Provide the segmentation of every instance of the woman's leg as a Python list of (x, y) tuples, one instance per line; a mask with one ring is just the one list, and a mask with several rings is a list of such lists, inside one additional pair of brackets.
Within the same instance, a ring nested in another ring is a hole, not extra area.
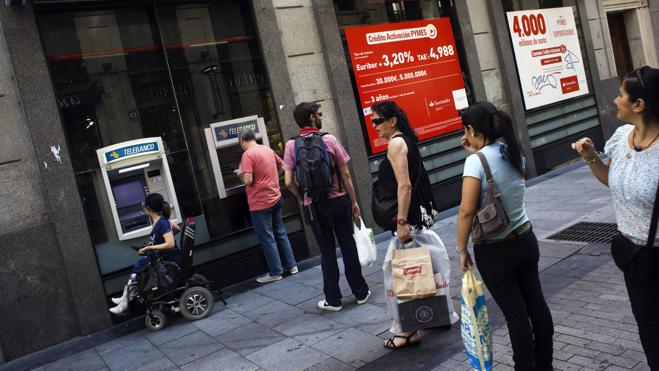
[(539, 250), (536, 237), (532, 231), (520, 238), (518, 254), (524, 257), (523, 262), (516, 268), (515, 273), (516, 279), (525, 301), (527, 310), (532, 326), (535, 348), (535, 362), (537, 370), (551, 370), (553, 355), (553, 336), (554, 330), (552, 316), (544, 297), (542, 290), (538, 272)]
[[(534, 357), (533, 334), (525, 302), (514, 272), (520, 258), (513, 252), (514, 246), (507, 243), (494, 245), (476, 245), (474, 249), (475, 255), (475, 262), (486, 286), (501, 309), (507, 322), (516, 370), (534, 370)], [(515, 244), (513, 239), (511, 243)]]
[[(637, 323), (642, 346), (646, 356), (648, 364), (651, 370), (659, 370), (659, 271), (655, 270), (657, 276), (652, 280), (645, 281), (636, 279), (625, 274), (625, 282), (629, 296), (633, 313)], [(655, 268), (659, 268), (659, 264), (655, 264)], [(654, 255), (659, 257), (659, 254)]]

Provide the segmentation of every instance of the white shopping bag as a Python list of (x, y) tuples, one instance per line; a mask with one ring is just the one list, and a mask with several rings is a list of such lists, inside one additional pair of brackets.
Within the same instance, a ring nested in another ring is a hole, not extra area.
[[(415, 230), (411, 234), (416, 243), (429, 249), (435, 282), (438, 296), (446, 296), (449, 314), (449, 319), (451, 324), (456, 323), (459, 319), (453, 308), (453, 302), (449, 290), (450, 268), (450, 264), (447, 251), (440, 237), (434, 231), (427, 229)], [(391, 241), (388, 248), (383, 265), (384, 282), (384, 286), (388, 311), (392, 321), (389, 332), (396, 333), (404, 332), (401, 327), (399, 309), (398, 305), (401, 301), (397, 299), (392, 286), (392, 267), (391, 262), (394, 250), (400, 247), (400, 243), (398, 238), (394, 236)]]
[(356, 243), (359, 260), (362, 267), (367, 267), (372, 265), (377, 259), (377, 250), (374, 235), (371, 229), (366, 227), (362, 219), (360, 217), (360, 227), (353, 223), (353, 236)]
[(490, 371), (492, 368), (492, 343), (491, 334), (489, 330), (489, 318), (484, 294), (482, 289), (481, 282), (477, 280), (472, 270), (468, 270), (464, 276), (462, 284), (461, 315), (461, 332), (465, 351), (471, 363), (474, 370), (485, 371)]

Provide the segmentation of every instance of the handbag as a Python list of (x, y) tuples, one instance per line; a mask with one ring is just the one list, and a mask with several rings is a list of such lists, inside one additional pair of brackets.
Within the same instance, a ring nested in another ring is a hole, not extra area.
[(484, 204), (478, 211), (473, 220), (472, 224), (471, 237), (474, 242), (478, 242), (492, 238), (507, 228), (509, 224), (509, 219), (504, 208), (500, 195), (496, 188), (490, 169), (489, 164), (485, 156), (480, 152), (475, 152), (480, 160), (485, 172), (488, 188)]
[(356, 244), (359, 261), (362, 267), (368, 267), (374, 264), (377, 259), (377, 248), (374, 235), (372, 229), (365, 226), (364, 221), (360, 218), (360, 222), (359, 226), (355, 223), (353, 223), (353, 237)]
[(657, 222), (659, 211), (659, 183), (658, 185), (652, 215), (648, 238), (645, 246), (638, 245), (634, 243), (620, 233), (613, 237), (611, 245), (611, 255), (617, 267), (630, 276), (639, 280), (650, 280), (654, 274), (653, 270), (656, 256), (655, 252), (654, 243), (657, 227)]

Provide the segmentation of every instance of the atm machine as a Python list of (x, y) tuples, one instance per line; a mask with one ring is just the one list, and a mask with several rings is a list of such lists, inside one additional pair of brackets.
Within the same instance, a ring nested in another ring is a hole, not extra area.
[(119, 240), (128, 240), (148, 235), (151, 230), (151, 220), (140, 205), (147, 195), (159, 192), (172, 207), (171, 221), (179, 224), (182, 220), (177, 198), (162, 141), (161, 137), (153, 137), (129, 141), (98, 149), (97, 154), (102, 176)]
[(239, 135), (242, 130), (252, 130), (255, 134), (258, 143), (269, 146), (269, 143), (265, 123), (263, 118), (254, 115), (246, 117), (214, 123), (204, 130), (219, 198), (223, 199), (238, 193), (243, 192), (244, 186), (234, 172), (239, 167), (242, 155), (242, 150), (239, 143)]

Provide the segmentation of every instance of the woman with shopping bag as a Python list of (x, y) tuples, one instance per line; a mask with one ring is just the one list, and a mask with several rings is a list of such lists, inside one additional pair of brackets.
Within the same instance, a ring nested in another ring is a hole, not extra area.
[[(372, 209), (376, 223), (384, 229), (395, 233), (401, 246), (413, 239), (411, 228), (420, 229), (434, 224), (435, 211), (429, 179), (422, 162), (422, 158), (417, 145), (418, 140), (415, 133), (410, 126), (405, 112), (393, 101), (387, 101), (374, 104), (371, 121), (380, 138), (388, 139), (387, 155), (379, 166), (378, 180), (374, 183)], [(400, 327), (394, 324), (391, 329), (398, 329), (393, 337), (385, 341), (385, 347), (395, 349), (419, 343), (421, 339), (419, 331), (406, 332), (400, 331)], [(390, 266), (388, 271), (385, 267), (385, 281), (390, 283), (391, 277), (386, 277), (391, 271)], [(389, 251), (387, 257), (391, 258)]]
[(475, 260), (484, 283), (501, 309), (507, 322), (516, 370), (552, 370), (552, 348), (553, 325), (552, 317), (543, 295), (538, 272), (539, 248), (524, 206), (525, 180), (525, 161), (514, 133), (510, 116), (488, 102), (478, 102), (460, 112), (465, 133), (461, 140), (464, 148), (473, 154), (466, 158), (463, 176), (462, 196), (457, 219), (457, 246), (463, 271), (469, 270), (473, 262), (467, 248), (470, 232), (473, 240)]

